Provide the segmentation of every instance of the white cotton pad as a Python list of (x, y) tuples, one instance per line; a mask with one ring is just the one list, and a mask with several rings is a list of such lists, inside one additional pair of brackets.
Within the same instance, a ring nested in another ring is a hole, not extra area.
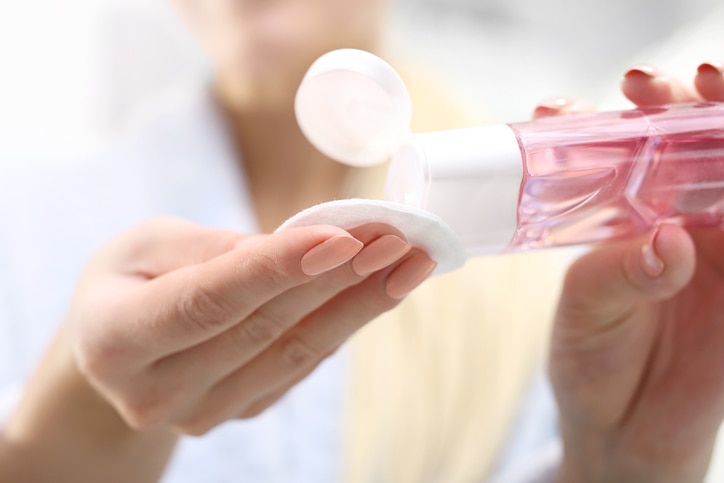
[(344, 199), (320, 204), (307, 209), (295, 215), (282, 224), (276, 231), (288, 228), (322, 224), (337, 226), (344, 229), (351, 229), (367, 223), (378, 222), (387, 224), (399, 230), (411, 244), (423, 250), (438, 264), (434, 274), (439, 274), (451, 271), (463, 266), (467, 258), (467, 254), (459, 238), (449, 226), (437, 216), (423, 210), (393, 202), (361, 199)]

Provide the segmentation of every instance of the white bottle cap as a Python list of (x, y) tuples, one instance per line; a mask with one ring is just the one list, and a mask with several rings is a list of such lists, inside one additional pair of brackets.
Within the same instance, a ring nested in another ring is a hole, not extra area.
[(386, 199), (430, 212), (438, 216), (454, 230), (470, 255), (499, 252), (509, 244), (516, 230), (519, 191), (523, 174), (520, 148), (511, 127), (504, 125), (412, 135), (409, 127), (411, 118), (411, 101), (405, 85), (394, 69), (381, 59), (367, 52), (351, 49), (342, 49), (323, 55), (310, 67), (299, 88), (295, 102), (296, 116), (302, 132), (315, 147), (331, 158), (352, 166), (370, 166), (391, 159), (386, 186)]
[(409, 94), (402, 80), (393, 68), (377, 56), (364, 51), (352, 49), (342, 49), (327, 53), (314, 62), (306, 74), (297, 92), (295, 103), (295, 110), (298, 123), (305, 136), (318, 150), (335, 160), (353, 166), (369, 166), (385, 162), (410, 135), (411, 105)]

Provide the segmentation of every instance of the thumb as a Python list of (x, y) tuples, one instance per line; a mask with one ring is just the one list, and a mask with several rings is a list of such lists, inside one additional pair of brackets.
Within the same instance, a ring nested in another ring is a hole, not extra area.
[(100, 255), (106, 267), (110, 266), (116, 271), (127, 274), (144, 276), (148, 278), (154, 278), (179, 268), (206, 262), (233, 249), (240, 240), (248, 236), (234, 231), (215, 229), (201, 226), (182, 219), (170, 217), (158, 217), (146, 221), (122, 234), (105, 247)]
[(559, 314), (567, 314), (564, 320), (579, 321), (586, 324), (586, 331), (618, 321), (641, 303), (661, 300), (671, 297), (679, 291), (691, 280), (695, 266), (695, 249), (692, 239), (682, 227), (675, 225), (661, 225), (645, 237), (609, 246), (587, 254), (575, 262), (570, 268), (566, 278), (559, 308)]

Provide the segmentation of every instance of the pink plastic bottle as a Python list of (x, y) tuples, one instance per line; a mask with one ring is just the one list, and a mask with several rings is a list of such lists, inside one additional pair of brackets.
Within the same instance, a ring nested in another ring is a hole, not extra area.
[(691, 227), (724, 227), (724, 103), (713, 102), (556, 117), (529, 122), (417, 134), (409, 133), (410, 99), (400, 78), (388, 64), (368, 53), (351, 49), (328, 53), (312, 65), (297, 95), (297, 115), (300, 126), (311, 142), (334, 159), (356, 166), (371, 165), (391, 158), (386, 185), (386, 199), (434, 213), (450, 225), (470, 255), (587, 243), (635, 235), (661, 222), (678, 223)]
[(457, 232), (470, 254), (580, 244), (634, 235), (662, 222), (677, 223), (692, 227), (724, 227), (724, 103), (709, 102), (623, 111), (557, 117), (522, 123), (412, 135), (393, 158), (387, 180), (387, 199), (423, 208), (440, 216)]

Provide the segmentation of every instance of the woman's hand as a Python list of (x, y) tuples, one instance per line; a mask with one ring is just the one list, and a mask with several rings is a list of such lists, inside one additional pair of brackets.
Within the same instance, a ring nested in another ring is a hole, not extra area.
[[(203, 228), (174, 218), (149, 221), (114, 240), (92, 260), (78, 286), (67, 320), (31, 381), (19, 409), (8, 424), (0, 446), (1, 477), (6, 474), (22, 475), (25, 481), (42, 481), (51, 474), (55, 481), (154, 481), (160, 474), (178, 433), (200, 435), (229, 418), (250, 417), (260, 413), (310, 372), (362, 325), (394, 306), (431, 273), (436, 264), (387, 225), (370, 224), (348, 232), (332, 226), (312, 226), (253, 236)], [(29, 472), (32, 466), (39, 472), (35, 480)]]
[[(559, 406), (564, 448), (560, 482), (698, 482), (705, 476), (714, 441), (724, 413), (724, 228), (688, 232), (680, 226), (663, 224), (645, 236), (595, 250), (574, 263), (567, 276), (554, 327), (550, 358), (550, 374)], [(724, 100), (724, 78), (720, 64), (703, 64), (699, 69), (693, 90), (649, 67), (637, 67), (626, 74), (621, 89), (632, 101), (641, 105), (703, 100)], [(576, 111), (575, 103), (560, 102), (541, 106), (535, 113), (540, 116)]]
[(202, 434), (227, 419), (254, 416), (266, 408), (331, 354), (359, 327), (397, 304), (400, 298), (430, 274), (435, 264), (384, 225), (368, 225), (350, 233), (328, 225), (290, 229), (269, 235), (246, 236), (223, 234), (174, 220), (163, 220), (144, 225), (107, 248), (93, 264), (81, 285), (69, 316), (76, 329), (75, 353), (81, 370), (133, 428), (143, 429), (167, 424), (182, 433)]

